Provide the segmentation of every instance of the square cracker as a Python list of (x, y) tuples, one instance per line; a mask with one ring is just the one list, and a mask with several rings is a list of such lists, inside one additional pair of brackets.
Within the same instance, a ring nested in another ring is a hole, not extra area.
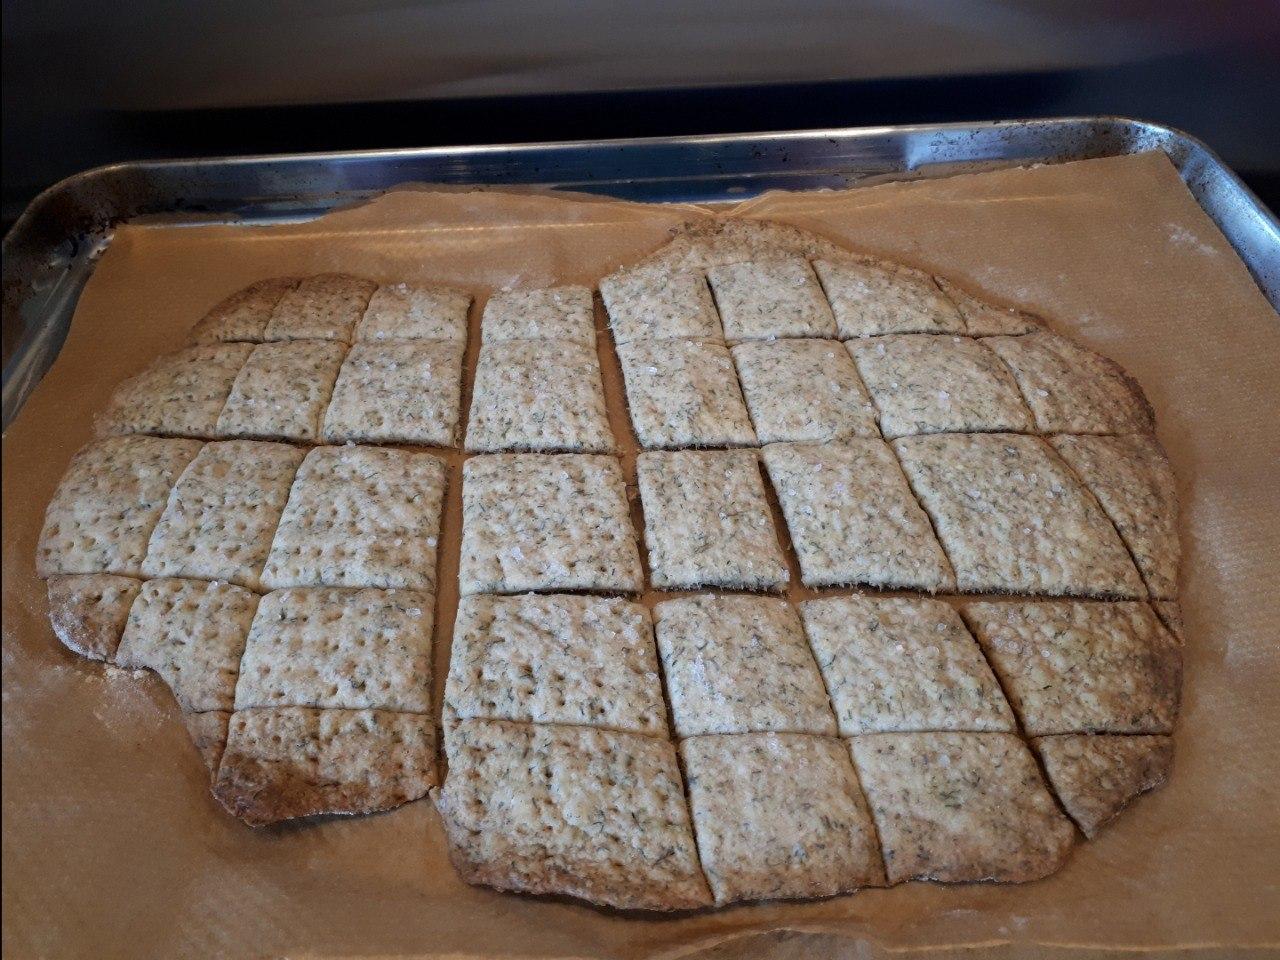
[(1071, 823), (1060, 814), (1026, 745), (1014, 734), (998, 732), (978, 733), (891, 733), (856, 736), (849, 741), (856, 769), (875, 819), (890, 884), (916, 878), (956, 882), (987, 880), (1022, 882), (1047, 876), (1062, 866), (1075, 839)]
[(814, 260), (813, 265), (828, 299), (841, 338), (867, 337), (893, 333), (963, 333), (964, 323), (957, 309), (942, 292), (929, 274), (900, 264), (868, 258), (844, 261)]
[(707, 275), (720, 315), (726, 339), (732, 341), (781, 337), (835, 337), (837, 324), (810, 265), (800, 257), (724, 264), (710, 268)]
[(718, 905), (739, 901), (829, 896), (867, 886), (882, 886), (885, 881), (875, 830), (845, 746), (838, 740), (806, 735), (769, 733), (695, 737), (681, 742), (679, 748), (687, 778), (690, 805), (701, 861)]
[(959, 731), (1016, 731), (1014, 717), (993, 672), (955, 610), (944, 602), (926, 598), (849, 596), (806, 601), (799, 606), (807, 634), (832, 701), (842, 736), (890, 732)]
[(787, 584), (790, 575), (778, 542), (754, 450), (648, 452), (640, 454), (635, 467), (645, 514), (645, 540), (648, 551), (651, 581), (656, 588), (679, 589), (716, 586), (777, 590)]
[(471, 293), (441, 285), (400, 283), (380, 285), (369, 299), (368, 304), (356, 327), (354, 336), (356, 341), (411, 340), (444, 340), (465, 344), (468, 334), (468, 314), (472, 298)]
[(708, 905), (712, 899), (700, 869), (674, 747), (668, 742), (647, 736), (582, 727), (529, 725), (503, 721), (466, 720), (451, 729), (446, 737), (449, 773), (436, 801), (444, 823), (453, 864), (466, 882), (538, 894), (564, 894), (623, 909), (674, 910)]
[(285, 293), (277, 304), (262, 335), (265, 341), (312, 339), (351, 342), (353, 329), (364, 313), (377, 285), (371, 281), (342, 274), (322, 274), (301, 279), (297, 286)]
[(74, 456), (47, 508), (36, 556), (37, 574), (44, 579), (57, 574), (109, 573), (138, 576), (151, 534), (182, 471), (201, 449), (203, 442), (190, 439), (167, 439), (131, 435), (104, 439), (85, 446)]
[(317, 440), (324, 412), (329, 402), (337, 375), (347, 350), (344, 344), (318, 340), (258, 344), (239, 373), (216, 423), (217, 436), (312, 441)]
[(225, 441), (206, 444), (183, 472), (152, 535), (141, 570), (148, 577), (184, 577), (227, 581), (256, 590), (261, 586), (260, 576), (296, 473), (305, 452), (285, 444), (248, 441)]
[(255, 593), (230, 584), (167, 578), (146, 581), (133, 605), (115, 659), (118, 666), (127, 669), (151, 668), (168, 684), (184, 713), (232, 709), (241, 657), (259, 599)]
[(333, 588), (299, 588), (272, 592), (262, 598), (247, 639), (235, 693), (235, 709), (290, 707), (385, 710), (426, 713), (431, 711), (433, 595), (419, 591)]
[(1057, 436), (1049, 439), (1060, 455), (1097, 499), (1125, 542), (1153, 598), (1168, 599), (1176, 597), (1180, 552), (1177, 530), (1178, 502), (1175, 481), (1168, 461), (1158, 442), (1149, 435), (1134, 434), (1123, 436)]
[(111, 662), (115, 656), (131, 606), (143, 583), (135, 578), (103, 574), (53, 576), (47, 581), (49, 616), (53, 632), (67, 648), (84, 657)]
[(704, 276), (695, 272), (672, 272), (651, 268), (640, 268), (620, 271), (600, 281), (599, 289), (608, 313), (615, 342), (620, 345), (635, 341), (677, 338), (707, 338), (718, 340), (723, 338), (721, 323)]
[(940, 288), (955, 305), (964, 320), (965, 330), (970, 336), (1021, 335), (1041, 329), (1040, 324), (1033, 316), (1011, 307), (1001, 307), (970, 294), (949, 280), (940, 277), (936, 279)]
[(226, 744), (231, 713), (227, 711), (207, 711), (183, 714), (183, 721), (189, 735), (211, 777), (216, 777), (217, 772)]
[(462, 367), (465, 342), (438, 340), (408, 340), (355, 344), (343, 361), (323, 422), (322, 438), (328, 443), (349, 441), (398, 442), (446, 447), (456, 444), (461, 402)]
[(870, 340), (850, 341), (847, 346), (879, 412), (880, 428), (886, 438), (917, 434), (948, 432), (1033, 431), (1033, 420), (1010, 373), (1001, 361), (975, 338), (922, 335), (881, 336)]
[(647, 449), (693, 447), (754, 445), (756, 440), (729, 352), (722, 344), (695, 340), (673, 339), (657, 341), (642, 341), (618, 346), (632, 425), (641, 445)]
[(261, 580), (268, 589), (302, 586), (333, 586), (399, 588), (435, 591), (436, 559), (446, 478), (444, 463), (431, 454), (348, 445), (316, 448), (308, 453), (298, 473), (276, 533)]
[(1087, 837), (1092, 838), (1132, 800), (1143, 793), (1160, 787), (1166, 780), (1172, 765), (1174, 740), (1164, 736), (1063, 735), (1038, 738), (1032, 743), (1041, 758), (1048, 780), (1069, 816), (1078, 824)]
[(188, 338), (190, 344), (201, 344), (236, 341), (261, 342), (272, 313), (284, 294), (296, 288), (299, 279), (290, 277), (277, 277), (258, 281), (230, 295), (218, 303), (193, 326)]
[(837, 341), (809, 339), (740, 342), (731, 349), (745, 399), (759, 442), (824, 441), (854, 436), (879, 437), (875, 416), (876, 412), (849, 355)]
[(788, 526), (793, 547), (798, 557), (804, 583), (809, 587), (835, 586), (859, 583), (885, 587), (916, 588), (933, 592), (954, 588), (955, 578), (925, 514), (914, 498), (888, 446), (881, 440), (853, 439), (824, 445), (796, 444), (772, 444), (762, 449), (762, 456)]
[(594, 455), (497, 454), (470, 458), (464, 465), (463, 529), (459, 578), (462, 593), (509, 593), (533, 590), (587, 590), (635, 592), (642, 588), (642, 574), (622, 471), (616, 458)]
[(466, 438), (466, 450), (480, 452), (512, 450), (587, 452), (598, 453), (613, 452), (615, 444), (608, 420), (598, 357), (594, 349), (576, 341), (532, 340), (506, 340), (485, 343), (479, 353)]
[(230, 719), (227, 743), (213, 787), (214, 795), (231, 814), (252, 825), (263, 825), (293, 818), (326, 814), (359, 814), (385, 810), (424, 796), (438, 781), (436, 766), (436, 729), (429, 715), (372, 710), (278, 708), (236, 712)]
[(984, 341), (1008, 365), (1034, 416), (1038, 430), (1044, 433), (1110, 434), (1115, 433), (1150, 433), (1153, 428), (1153, 413), (1137, 383), (1115, 363), (1047, 330), (1024, 336), (990, 338)]
[(996, 592), (1058, 595), (1142, 597), (1147, 593), (1130, 557), (1109, 519), (1048, 444), (1039, 438), (1012, 434), (950, 434), (904, 438), (892, 442), (912, 487), (935, 524), (936, 531), (956, 572), (959, 588), (966, 592)]
[(479, 718), (582, 725), (667, 737), (666, 713), (649, 611), (641, 605), (618, 598), (533, 594), (510, 597), (475, 595), (463, 597), (459, 604), (445, 695), (446, 711), (461, 719)]
[(702, 595), (662, 601), (654, 609), (658, 647), (663, 663), (676, 736), (765, 732), (791, 732), (835, 735), (836, 727), (827, 695), (795, 609), (781, 599), (736, 595)]
[(157, 359), (142, 373), (120, 384), (114, 392), (107, 408), (95, 421), (95, 430), (98, 435), (142, 433), (202, 437), (214, 436), (219, 414), (229, 395), (234, 381), (254, 347), (246, 343), (227, 343), (185, 348)]
[(495, 293), (485, 305), (482, 320), (482, 337), (485, 344), (507, 340), (528, 339), (575, 341), (595, 350), (596, 336), (592, 290), (582, 286), (560, 286), (545, 288), (521, 288)]
[(1028, 736), (1064, 733), (1170, 733), (1179, 709), (1182, 664), (1181, 649), (1147, 604), (1132, 602), (1109, 603), (1061, 601), (1030, 602), (972, 602), (962, 606), (963, 615), (996, 672)]

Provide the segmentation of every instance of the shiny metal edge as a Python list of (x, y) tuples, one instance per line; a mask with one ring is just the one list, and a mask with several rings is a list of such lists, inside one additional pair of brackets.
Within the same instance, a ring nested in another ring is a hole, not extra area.
[(85, 171), (55, 185), (34, 199), (3, 240), (5, 330), (20, 329), (17, 345), (3, 372), (3, 423), (6, 428), (61, 349), (81, 290), (111, 240), (114, 224), (144, 215), (164, 215), (174, 225), (225, 222), (258, 224), (308, 219), (406, 183), (543, 187), (590, 192), (643, 202), (724, 202), (744, 199), (771, 189), (810, 190), (967, 173), (1003, 167), (1106, 157), (1158, 149), (1167, 154), (1189, 189), (1240, 256), (1271, 303), (1280, 309), (1280, 223), (1206, 145), (1184, 132), (1147, 122), (1117, 117), (1086, 117), (965, 124), (913, 125), (609, 141), (431, 148), (122, 163)]

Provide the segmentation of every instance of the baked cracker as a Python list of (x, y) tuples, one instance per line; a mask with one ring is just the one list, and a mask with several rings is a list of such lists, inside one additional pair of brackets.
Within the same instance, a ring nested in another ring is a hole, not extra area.
[(468, 334), (468, 314), (472, 298), (469, 292), (441, 285), (398, 283), (380, 285), (373, 293), (354, 331), (355, 341), (416, 340), (443, 340), (465, 344)]
[(700, 869), (674, 747), (669, 742), (646, 736), (583, 727), (529, 725), (503, 721), (467, 720), (452, 728), (446, 738), (449, 773), (436, 801), (444, 823), (452, 862), (466, 882), (531, 893), (569, 895), (621, 909), (676, 910), (708, 905), (712, 899)]
[(690, 806), (702, 864), (718, 905), (747, 900), (823, 897), (886, 883), (874, 826), (844, 744), (836, 739), (798, 734), (758, 733), (726, 736), (701, 736), (681, 741), (679, 749), (686, 774)]
[(1147, 604), (1132, 602), (1035, 601), (1031, 602), (970, 602), (960, 609), (998, 676), (1028, 736), (1063, 733), (1169, 733), (1179, 709), (1182, 661), (1180, 644), (1166, 630)]
[(1001, 307), (968, 292), (950, 280), (938, 276), (937, 283), (943, 292), (955, 305), (964, 320), (965, 330), (970, 336), (1019, 335), (1030, 333), (1041, 329), (1041, 325), (1034, 316), (1011, 307)]
[(621, 345), (636, 341), (678, 338), (700, 338), (723, 339), (722, 327), (704, 276), (696, 271), (669, 271), (660, 266), (625, 269), (601, 280), (598, 287), (608, 314), (615, 343)]
[(1162, 736), (1061, 735), (1034, 739), (1033, 745), (1039, 754), (1050, 784), (1067, 812), (1088, 838), (1092, 838), (1129, 803), (1140, 795), (1163, 785), (1172, 767), (1173, 739)]
[(301, 586), (332, 586), (402, 588), (435, 591), (436, 561), (446, 477), (444, 462), (427, 453), (348, 445), (311, 449), (297, 475), (274, 538), (261, 581), (267, 589)]
[(485, 305), (482, 320), (482, 337), (485, 344), (509, 340), (526, 339), (573, 341), (583, 344), (593, 350), (597, 347), (592, 290), (582, 286), (559, 286), (546, 288), (519, 288), (495, 293)]
[(944, 602), (926, 598), (849, 596), (810, 600), (799, 605), (804, 626), (833, 705), (842, 736), (890, 732), (959, 731), (1016, 731), (1014, 716), (991, 669), (955, 610)]
[(838, 334), (842, 339), (875, 336), (894, 333), (958, 333), (964, 331), (964, 323), (957, 309), (943, 293), (929, 274), (897, 263), (869, 258), (859, 258), (855, 260), (814, 260), (813, 265), (837, 322)]
[(223, 583), (163, 578), (146, 581), (133, 605), (114, 661), (123, 669), (152, 669), (168, 684), (184, 713), (232, 709), (241, 657), (258, 602), (258, 596), (242, 588)]
[(479, 718), (581, 725), (667, 737), (666, 713), (649, 610), (641, 605), (618, 598), (533, 594), (508, 597), (477, 595), (463, 597), (458, 606), (445, 699), (447, 711), (461, 719)]
[(262, 343), (255, 347), (237, 376), (226, 403), (218, 417), (215, 431), (218, 436), (306, 441), (316, 440), (341, 365), (347, 349), (344, 344), (320, 340)]
[(297, 286), (285, 292), (273, 311), (264, 331), (263, 340), (276, 341), (311, 339), (351, 342), (354, 327), (361, 318), (377, 286), (371, 281), (342, 274), (320, 274), (300, 280)]
[(725, 337), (730, 341), (787, 337), (834, 337), (837, 333), (835, 320), (811, 267), (803, 258), (789, 257), (719, 265), (707, 271), (707, 277), (720, 315)]
[(1108, 517), (1046, 442), (1039, 438), (1012, 434), (950, 434), (901, 438), (892, 442), (913, 489), (930, 516), (955, 571), (960, 591), (1115, 597), (1145, 597), (1147, 592), (1128, 552)]
[(103, 574), (52, 576), (47, 581), (49, 616), (53, 632), (66, 647), (81, 656), (100, 661), (113, 661), (132, 605), (143, 583), (135, 578)]
[(193, 326), (188, 338), (190, 344), (199, 344), (237, 341), (261, 342), (270, 316), (282, 297), (298, 285), (298, 278), (279, 277), (260, 280), (230, 295), (218, 303)]
[(889, 447), (882, 440), (856, 439), (822, 445), (800, 444), (770, 444), (761, 453), (789, 529), (793, 547), (799, 559), (804, 583), (811, 587), (856, 584), (938, 591), (954, 589), (955, 578), (925, 514), (913, 496)]
[(1028, 748), (1016, 735), (1008, 733), (891, 733), (856, 736), (849, 741), (856, 770), (876, 822), (890, 884), (912, 879), (929, 879), (947, 882), (980, 881), (1023, 882), (1047, 876), (1062, 867), (1074, 840), (1074, 827), (1059, 811)]
[(828, 697), (796, 612), (784, 599), (738, 595), (700, 595), (659, 602), (654, 609), (655, 625), (676, 734), (681, 737), (709, 734), (787, 732), (835, 735), (836, 727)]
[(201, 441), (189, 439), (167, 439), (131, 435), (98, 440), (82, 448), (73, 458), (48, 505), (37, 549), (36, 570), (41, 578), (62, 574), (109, 573), (132, 576), (139, 575), (151, 534), (182, 471), (203, 446)]
[(230, 813), (251, 825), (263, 825), (294, 818), (326, 814), (363, 814), (389, 809), (419, 798), (437, 784), (435, 727), (431, 718), (421, 714), (371, 710), (318, 709), (291, 707), (240, 711), (231, 716), (227, 743), (213, 788), (214, 795)]
[(533, 590), (588, 590), (635, 593), (643, 587), (641, 569), (621, 467), (615, 458), (597, 455), (496, 454), (469, 458), (464, 465), (463, 528), (459, 579), (462, 593), (509, 593)]
[(261, 574), (296, 473), (305, 452), (285, 444), (249, 441), (225, 441), (206, 444), (183, 472), (151, 537), (141, 571), (147, 577), (182, 577), (226, 581), (255, 590), (261, 587)]

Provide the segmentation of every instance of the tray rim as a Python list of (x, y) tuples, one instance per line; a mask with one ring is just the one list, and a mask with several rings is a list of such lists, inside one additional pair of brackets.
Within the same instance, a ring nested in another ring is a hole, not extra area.
[[(1061, 162), (1159, 149), (1166, 153), (1195, 198), (1247, 266), (1265, 297), (1280, 311), (1280, 221), (1203, 141), (1177, 128), (1124, 116), (1101, 115), (936, 124), (913, 124), (577, 141), (556, 141), (124, 161), (93, 167), (63, 179), (35, 196), (3, 238), (4, 323), (24, 330), (3, 372), (3, 423), (6, 428), (58, 353), (80, 292), (96, 261), (109, 244), (114, 224), (144, 214), (187, 212), (195, 214), (208, 207), (187, 197), (146, 190), (152, 177), (198, 186), (201, 174), (276, 167), (285, 173), (305, 167), (340, 174), (347, 165), (360, 164), (375, 170), (407, 161), (451, 161), (460, 166), (448, 179), (426, 180), (409, 176), (373, 187), (313, 190), (310, 196), (321, 205), (303, 211), (306, 216), (407, 183), (555, 186), (610, 193), (607, 187), (644, 181), (634, 176), (564, 181), (551, 176), (557, 168), (533, 167), (540, 179), (471, 178), (461, 161), (483, 158), (506, 160), (556, 159), (579, 154), (587, 172), (611, 159), (632, 159), (649, 151), (680, 153), (673, 159), (691, 163), (697, 150), (772, 149), (811, 144), (898, 146), (920, 137), (938, 137), (939, 160), (924, 156), (921, 162), (885, 163), (854, 178), (852, 182), (951, 175), (975, 168)], [(978, 148), (1003, 136), (1044, 137), (1043, 155), (964, 155), (966, 137)], [(759, 170), (720, 171), (721, 178), (836, 173), (835, 169), (798, 165), (780, 171), (790, 158), (783, 152), (776, 158), (759, 158)], [(304, 194), (282, 178), (265, 197), (224, 196), (221, 209), (228, 213), (254, 200), (279, 201)], [(1066, 144), (1050, 150), (1054, 138), (1086, 134), (1115, 139), (1111, 149), (1072, 149)], [(682, 179), (671, 174), (652, 178), (653, 183), (672, 183)], [(746, 191), (723, 199), (746, 199), (753, 193)]]

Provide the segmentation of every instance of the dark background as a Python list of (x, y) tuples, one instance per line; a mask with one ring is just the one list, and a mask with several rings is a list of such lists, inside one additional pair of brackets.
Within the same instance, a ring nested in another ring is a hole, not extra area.
[(795, 129), (813, 127), (1100, 114), (1128, 115), (1186, 129), (1216, 150), (1274, 210), (1280, 206), (1280, 2), (1115, 2), (928, 0), (912, 2), (642, 0), (583, 3), (501, 0), (410, 2), (312, 0), (308, 3), (103, 3), (8, 0), (3, 5), (3, 221), (6, 228), (36, 193), (79, 169), (127, 159)]

